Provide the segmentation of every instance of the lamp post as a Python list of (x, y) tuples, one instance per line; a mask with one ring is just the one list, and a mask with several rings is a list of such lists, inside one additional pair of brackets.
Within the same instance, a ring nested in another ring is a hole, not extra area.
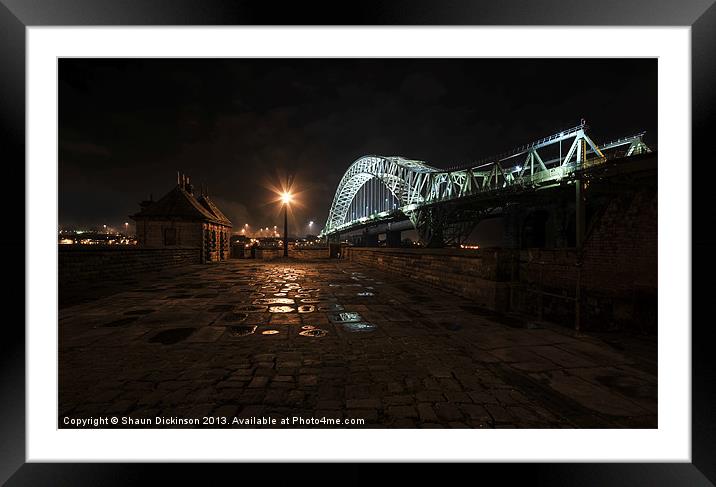
[(284, 226), (283, 249), (283, 256), (288, 258), (288, 227), (287, 214), (288, 206), (292, 199), (292, 196), (290, 192), (283, 192), (281, 199), (284, 205)]

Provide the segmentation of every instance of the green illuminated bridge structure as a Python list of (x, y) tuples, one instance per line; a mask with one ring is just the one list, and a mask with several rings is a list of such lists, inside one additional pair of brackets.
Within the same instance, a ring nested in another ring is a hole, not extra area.
[(343, 236), (370, 229), (375, 233), (416, 229), (420, 240), (427, 246), (461, 245), (482, 219), (499, 208), (503, 209), (522, 196), (553, 188), (575, 187), (578, 242), (584, 222), (579, 217), (583, 212), (584, 192), (591, 178), (598, 178), (642, 155), (653, 152), (643, 141), (644, 132), (599, 145), (595, 144), (587, 134), (588, 126), (584, 123), (533, 142), (501, 155), (476, 163), (445, 169), (436, 168), (423, 161), (396, 156), (365, 155), (352, 163), (338, 185), (321, 237), (338, 240)]

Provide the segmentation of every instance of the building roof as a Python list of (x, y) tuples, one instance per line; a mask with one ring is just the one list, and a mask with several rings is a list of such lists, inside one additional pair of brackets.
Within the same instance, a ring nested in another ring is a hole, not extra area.
[(129, 218), (136, 220), (150, 219), (152, 220), (165, 219), (209, 222), (227, 226), (232, 224), (216, 207), (213, 203), (209, 202), (211, 206), (208, 207), (200, 202), (192, 193), (179, 184), (163, 197), (157, 201), (151, 203)]
[(200, 203), (211, 213), (219, 220), (226, 225), (231, 226), (231, 222), (219, 209), (207, 195), (203, 195), (198, 198), (199, 203)]

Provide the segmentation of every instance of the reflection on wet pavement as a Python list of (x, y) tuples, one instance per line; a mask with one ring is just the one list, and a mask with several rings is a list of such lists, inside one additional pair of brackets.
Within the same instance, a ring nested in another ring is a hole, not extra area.
[(255, 333), (257, 326), (255, 325), (238, 325), (229, 327), (229, 331), (232, 336), (245, 336), (250, 335)]
[(342, 328), (348, 331), (355, 332), (372, 331), (376, 329), (376, 326), (372, 324), (364, 322), (343, 322), (339, 324)]
[(93, 302), (60, 310), (60, 412), (86, 417), (105, 415), (110, 407), (118, 414), (155, 416), (232, 415), (286, 417), (298, 411), (307, 416), (364, 417), (369, 427), (440, 427), (463, 428), (502, 427), (654, 427), (656, 423), (656, 376), (636, 369), (635, 363), (603, 342), (537, 326), (481, 308), (472, 301), (415, 282), (367, 270), (347, 262), (298, 263), (230, 261), (223, 265), (198, 266), (185, 275), (158, 280)]

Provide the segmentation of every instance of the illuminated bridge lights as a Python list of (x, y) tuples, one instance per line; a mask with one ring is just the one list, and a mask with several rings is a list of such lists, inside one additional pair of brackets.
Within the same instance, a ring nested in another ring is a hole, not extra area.
[[(338, 185), (321, 238), (376, 220), (386, 220), (399, 215), (407, 216), (417, 229), (418, 213), (425, 207), (473, 196), (510, 189), (518, 190), (553, 185), (571, 176), (578, 170), (600, 164), (607, 160), (604, 151), (628, 145), (625, 157), (652, 151), (643, 142), (644, 132), (597, 146), (586, 133), (587, 126), (583, 124), (548, 136), (487, 161), (464, 167), (457, 166), (450, 170), (438, 169), (425, 162), (397, 156), (370, 155), (359, 158), (351, 164)], [(559, 157), (543, 159), (548, 147), (555, 146), (552, 150), (556, 150), (559, 143)], [(562, 152), (562, 142), (571, 141), (566, 152)]]

